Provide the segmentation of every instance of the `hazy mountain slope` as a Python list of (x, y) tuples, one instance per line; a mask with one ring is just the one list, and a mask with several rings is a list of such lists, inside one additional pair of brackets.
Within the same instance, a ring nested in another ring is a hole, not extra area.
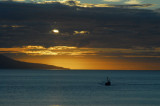
[(22, 62), (14, 60), (2, 55), (0, 55), (0, 68), (3, 69), (67, 69), (65, 68), (55, 66), (42, 64), (32, 63)]

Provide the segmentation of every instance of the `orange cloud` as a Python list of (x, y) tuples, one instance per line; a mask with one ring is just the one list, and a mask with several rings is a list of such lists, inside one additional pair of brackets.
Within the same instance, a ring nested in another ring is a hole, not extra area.
[(149, 49), (141, 48), (128, 49), (120, 48), (80, 48), (72, 46), (56, 46), (45, 48), (47, 47), (40, 46), (36, 46), (30, 45), (28, 46), (19, 47), (7, 48), (0, 48), (0, 53), (22, 53), (30, 55), (63, 55), (81, 56), (86, 55), (99, 55), (103, 57), (147, 57), (145, 58), (152, 57), (156, 58), (155, 57), (159, 58), (160, 48)]

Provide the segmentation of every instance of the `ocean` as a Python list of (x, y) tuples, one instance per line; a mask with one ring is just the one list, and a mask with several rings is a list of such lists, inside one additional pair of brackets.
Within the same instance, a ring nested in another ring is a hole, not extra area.
[[(6, 70), (0, 69), (0, 106), (160, 106), (160, 71), (125, 71), (113, 70), (109, 71), (101, 70)], [(111, 80), (112, 86), (105, 86), (104, 84), (107, 78), (108, 76)]]

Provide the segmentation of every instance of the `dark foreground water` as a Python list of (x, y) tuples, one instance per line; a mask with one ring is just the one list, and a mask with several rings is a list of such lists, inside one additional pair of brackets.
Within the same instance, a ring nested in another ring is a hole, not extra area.
[[(77, 71), (71, 70), (73, 71), (65, 71), (41, 70), (0, 70), (0, 106), (160, 106), (160, 71), (97, 71), (88, 70), (86, 71)], [(110, 76), (113, 86), (104, 86), (104, 82), (107, 76)]]

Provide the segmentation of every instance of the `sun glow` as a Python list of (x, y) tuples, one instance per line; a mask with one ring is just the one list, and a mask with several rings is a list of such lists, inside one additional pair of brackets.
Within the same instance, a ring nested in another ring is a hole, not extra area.
[(91, 33), (88, 31), (74, 31), (74, 35), (81, 34), (81, 35), (84, 34), (85, 35)]
[(52, 32), (56, 34), (60, 33), (61, 32), (57, 29), (53, 29)]
[[(34, 63), (39, 63), (53, 65), (67, 68), (74, 69), (85, 69), (102, 70), (158, 70), (160, 69), (159, 64), (159, 62), (149, 61), (147, 63), (145, 58), (143, 61), (138, 59), (135, 61), (134, 59), (130, 58), (126, 59), (118, 58), (102, 58), (98, 56), (59, 56), (55, 55), (57, 56), (34, 56), (20, 57), (19, 59), (16, 57), (17, 60)], [(150, 60), (152, 59), (147, 59)]]
[[(160, 48), (149, 49), (139, 48), (135, 49), (115, 48), (82, 48), (71, 46), (58, 46), (48, 47), (39, 46), (29, 45), (27, 46), (11, 48), (0, 48), (0, 53), (15, 54), (16, 54), (15, 59), (22, 61), (34, 63), (41, 63), (46, 64), (59, 66), (72, 69), (91, 69), (112, 70), (156, 70), (160, 69), (159, 65), (160, 63), (159, 58), (160, 58), (159, 54), (160, 50)], [(20, 56), (18, 59), (18, 55)], [(155, 53), (154, 54), (154, 55), (151, 54)]]

